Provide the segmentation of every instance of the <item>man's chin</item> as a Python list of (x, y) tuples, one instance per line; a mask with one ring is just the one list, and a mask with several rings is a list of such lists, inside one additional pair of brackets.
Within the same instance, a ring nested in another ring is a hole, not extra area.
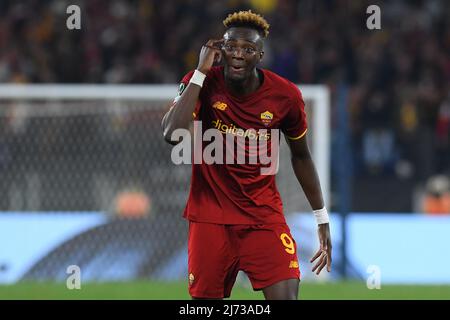
[(246, 78), (246, 74), (239, 74), (229, 73), (228, 75), (228, 79), (233, 82), (235, 83), (239, 83), (244, 82), (247, 77)]
[(247, 76), (247, 72), (235, 72), (229, 69), (228, 69), (226, 73), (225, 72), (227, 80), (231, 81), (235, 83), (239, 83), (244, 82), (248, 75)]

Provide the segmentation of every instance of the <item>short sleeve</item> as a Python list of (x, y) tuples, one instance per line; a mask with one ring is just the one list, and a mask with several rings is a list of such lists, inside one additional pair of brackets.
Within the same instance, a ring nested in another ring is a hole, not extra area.
[[(190, 80), (192, 77), (194, 73), (193, 69), (192, 71), (188, 72), (182, 79), (179, 85), (177, 96), (174, 98), (173, 103), (174, 104), (179, 100), (182, 94), (188, 85)], [(197, 119), (199, 113), (200, 105), (201, 105), (200, 101), (197, 101), (196, 106), (194, 110), (193, 115), (194, 119)]]
[(305, 106), (302, 95), (299, 89), (293, 84), (293, 93), (291, 99), (289, 100), (288, 107), (289, 110), (282, 121), (282, 131), (288, 139), (293, 140), (297, 140), (301, 138), (306, 134), (307, 130), (307, 122), (305, 110)]

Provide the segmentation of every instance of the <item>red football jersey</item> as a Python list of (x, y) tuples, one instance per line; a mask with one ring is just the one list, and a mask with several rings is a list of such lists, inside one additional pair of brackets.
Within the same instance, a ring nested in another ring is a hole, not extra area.
[[(263, 83), (254, 93), (241, 97), (233, 96), (226, 88), (223, 72), (223, 67), (213, 67), (208, 73), (203, 85), (194, 115), (195, 121), (202, 121), (202, 131), (212, 128), (219, 129), (223, 133), (225, 145), (225, 135), (238, 132), (245, 132), (246, 140), (253, 138), (258, 139), (270, 140), (270, 129), (278, 129), (290, 139), (299, 139), (306, 133), (307, 125), (303, 99), (301, 93), (296, 85), (268, 70), (258, 69), (263, 76)], [(201, 164), (192, 164), (192, 173), (190, 193), (183, 216), (191, 221), (220, 224), (260, 224), (285, 223), (281, 198), (276, 186), (275, 175), (262, 175), (260, 169), (268, 166), (260, 163), (252, 164), (240, 164), (236, 162), (232, 164), (225, 164), (225, 159), (223, 164), (206, 164), (203, 160)], [(263, 135), (247, 134), (249, 129), (265, 129), (269, 132)], [(190, 71), (182, 80), (181, 88), (187, 86), (192, 75), (194, 71)], [(244, 150), (248, 157), (249, 147), (247, 142)], [(203, 149), (211, 142), (202, 142)], [(268, 155), (271, 149), (269, 140), (268, 147)], [(239, 151), (235, 151), (235, 158)]]

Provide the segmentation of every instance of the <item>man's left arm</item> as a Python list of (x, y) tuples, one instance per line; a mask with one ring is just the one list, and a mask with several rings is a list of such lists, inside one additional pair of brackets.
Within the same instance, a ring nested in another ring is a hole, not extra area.
[(317, 220), (318, 226), (318, 232), (320, 247), (316, 254), (311, 259), (311, 263), (318, 259), (318, 261), (311, 270), (318, 275), (326, 265), (329, 273), (331, 270), (332, 254), (332, 248), (328, 217), (324, 203), (320, 184), (316, 169), (309, 150), (307, 142), (306, 135), (296, 140), (285, 138), (291, 151), (291, 160), (293, 169), (298, 180), (313, 210)]

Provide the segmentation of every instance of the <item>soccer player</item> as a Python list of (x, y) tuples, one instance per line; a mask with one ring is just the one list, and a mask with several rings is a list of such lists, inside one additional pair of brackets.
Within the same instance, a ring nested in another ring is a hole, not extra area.
[[(197, 68), (185, 75), (181, 82), (179, 93), (170, 109), (161, 121), (165, 140), (172, 144), (178, 144), (178, 140), (171, 137), (175, 129), (190, 129), (194, 119), (202, 122), (202, 131), (216, 127), (224, 136), (231, 134), (236, 136), (250, 129), (278, 129), (283, 133), (290, 148), (293, 169), (317, 218), (320, 247), (310, 262), (317, 261), (311, 270), (319, 274), (324, 267), (331, 272), (331, 243), (328, 214), (323, 201), (320, 184), (306, 141), (307, 124), (302, 94), (294, 84), (270, 71), (256, 67), (264, 56), (263, 45), (268, 33), (269, 25), (263, 17), (250, 11), (241, 11), (229, 15), (223, 22), (226, 29), (223, 39), (209, 41), (202, 47)], [(245, 271), (250, 280), (254, 290), (262, 290), (266, 299), (297, 300), (300, 280), (300, 273), (297, 256), (297, 247), (284, 218), (281, 199), (275, 183), (275, 175), (264, 175), (259, 171), (263, 164), (193, 164), (190, 193), (183, 216), (189, 221), (188, 254), (189, 292), (192, 298), (220, 299), (229, 297), (239, 270)], [(247, 139), (270, 139), (270, 135), (246, 135)], [(223, 66), (212, 66), (219, 61), (223, 62)]]

